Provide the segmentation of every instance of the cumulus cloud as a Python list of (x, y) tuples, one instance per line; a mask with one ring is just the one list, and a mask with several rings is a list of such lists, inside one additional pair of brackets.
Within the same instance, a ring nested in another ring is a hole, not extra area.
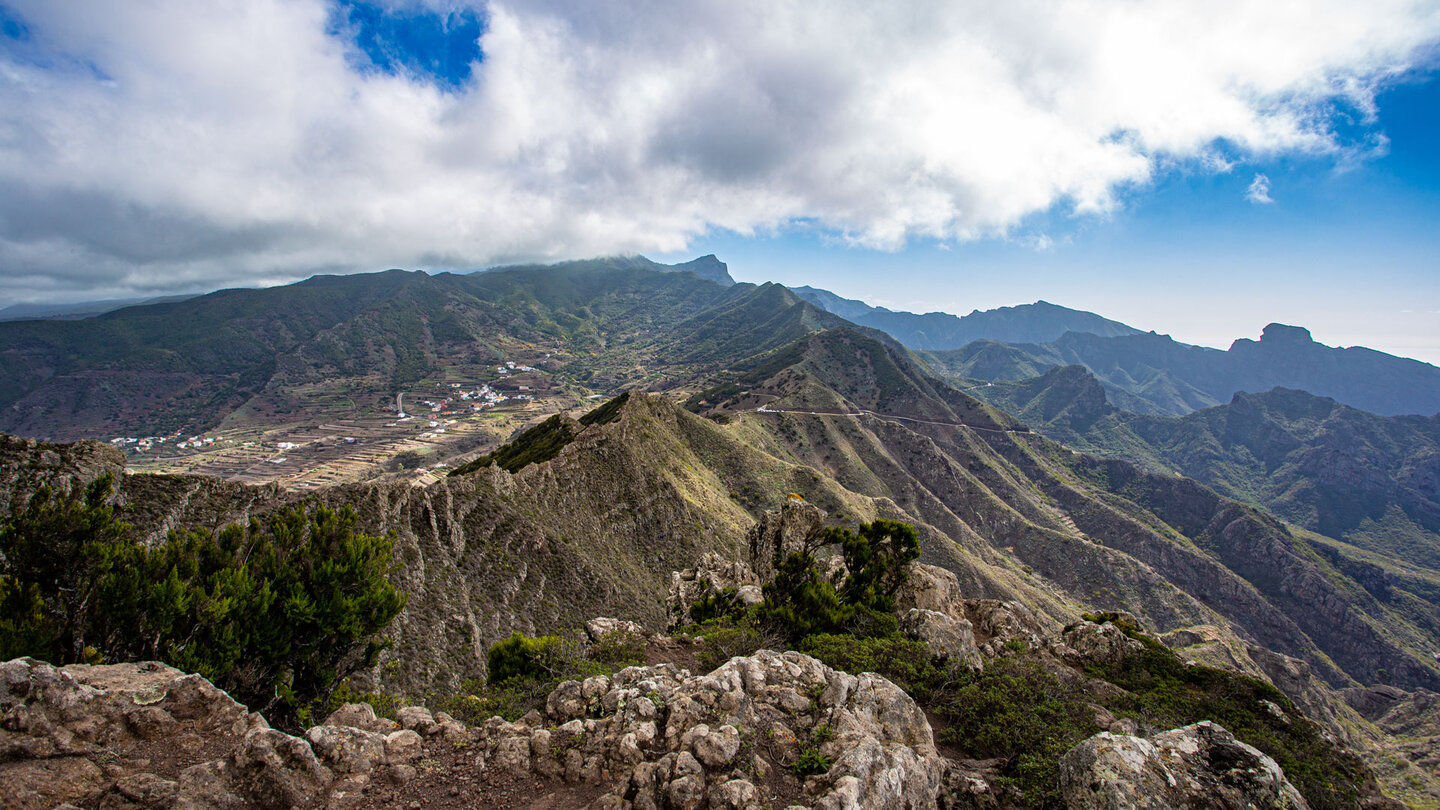
[(321, 270), (457, 266), (635, 251), (674, 252), (710, 228), (765, 233), (802, 220), (855, 245), (892, 250), (915, 238), (952, 240), (1006, 236), (1028, 215), (1054, 209), (1085, 215), (1111, 211), (1126, 192), (1177, 160), (1218, 172), (1249, 156), (1346, 151), (1328, 124), (1333, 104), (1372, 113), (1374, 92), (1440, 36), (1440, 11), (1428, 2), (1325, 0), (1304, 3), (1207, 0), (1123, 4), (1099, 0), (836, 3), (639, 0), (498, 0), (484, 5), (483, 61), (455, 88), (409, 73), (357, 69), (357, 45), (335, 29), (327, 0), (101, 3), (78, 0), (4, 0), (28, 37), (0, 39), (0, 297), (56, 296), (71, 288), (106, 294), (287, 280)]
[(1269, 204), (1274, 202), (1270, 195), (1270, 181), (1267, 175), (1257, 172), (1248, 187), (1244, 197), (1253, 204)]

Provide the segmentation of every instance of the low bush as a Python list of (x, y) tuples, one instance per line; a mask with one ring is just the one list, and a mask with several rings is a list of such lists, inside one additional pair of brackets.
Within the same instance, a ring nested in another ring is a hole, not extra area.
[(487, 670), (489, 682), (493, 684), (502, 684), (516, 679), (533, 680), (550, 680), (565, 666), (563, 644), (560, 638), (555, 636), (528, 637), (517, 631), (508, 638), (490, 646), (487, 656)]
[[(796, 642), (815, 634), (838, 634), (882, 636), (895, 634), (897, 627), (892, 614), (894, 595), (907, 576), (906, 565), (919, 556), (918, 539), (913, 525), (892, 521), (878, 520), (860, 526), (854, 531), (839, 527), (829, 527), (808, 538), (802, 550), (793, 552), (778, 564), (774, 579), (763, 586), (764, 601), (759, 607), (759, 618), (784, 631)], [(828, 546), (839, 546), (847, 574), (836, 584), (820, 574), (815, 553)]]
[(1006, 760), (1003, 783), (1022, 792), (1027, 806), (1042, 808), (1063, 808), (1059, 784), (1059, 760), (1070, 748), (1102, 729), (1096, 726), (1084, 693), (1063, 683), (1038, 664), (1019, 658), (999, 658), (990, 661), (982, 673), (965, 673), (937, 704), (937, 712), (952, 725), (939, 734), (941, 741), (958, 746), (975, 758), (1000, 758)]
[(644, 634), (619, 631), (603, 635), (591, 644), (588, 653), (589, 658), (602, 666), (615, 671), (631, 666), (644, 666), (646, 659), (646, 640)]
[(718, 620), (692, 628), (694, 634), (702, 639), (697, 654), (697, 660), (703, 672), (713, 670), (736, 656), (748, 656), (761, 649), (782, 651), (790, 647), (784, 634), (776, 631), (767, 624), (743, 617), (733, 622)]
[(583, 639), (583, 634), (576, 632), (532, 638), (518, 632), (490, 646), (487, 656), (488, 678), (484, 682), (474, 679), (465, 681), (459, 694), (427, 700), (433, 710), (447, 712), (464, 722), (475, 724), (495, 715), (515, 721), (532, 709), (543, 709), (548, 695), (563, 680), (580, 680), (597, 675), (608, 675), (629, 666), (643, 665), (645, 658), (645, 641), (642, 635), (623, 632), (610, 633), (588, 645)]
[(821, 634), (808, 637), (801, 644), (800, 650), (833, 668), (853, 674), (874, 672), (889, 679), (922, 704), (926, 704), (962, 675), (952, 668), (934, 664), (929, 647), (923, 642), (900, 637), (878, 638), (865, 638), (836, 634)]

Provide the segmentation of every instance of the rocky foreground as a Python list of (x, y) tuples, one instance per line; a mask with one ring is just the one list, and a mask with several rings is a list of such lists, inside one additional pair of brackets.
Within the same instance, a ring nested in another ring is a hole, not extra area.
[[(394, 721), (378, 718), (367, 704), (349, 704), (300, 737), (282, 733), (202, 678), (155, 663), (57, 667), (25, 658), (0, 665), (0, 794), (12, 807), (164, 808), (419, 807), (650, 808), (982, 808), (998, 806), (980, 763), (955, 762), (938, 753), (927, 717), (907, 694), (877, 674), (848, 675), (797, 652), (760, 651), (699, 675), (669, 664), (627, 668), (612, 676), (562, 683), (549, 697), (546, 708), (512, 724), (497, 718), (473, 728), (419, 706), (402, 709)], [(1063, 793), (1071, 808), (1306, 808), (1305, 802), (1273, 761), (1209, 722), (1149, 737), (1101, 733), (1072, 749), (1063, 759)]]

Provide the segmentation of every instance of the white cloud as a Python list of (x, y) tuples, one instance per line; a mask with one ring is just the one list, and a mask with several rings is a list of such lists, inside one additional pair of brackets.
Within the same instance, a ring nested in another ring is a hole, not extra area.
[(1270, 181), (1267, 175), (1261, 173), (1257, 173), (1247, 188), (1245, 198), (1253, 204), (1269, 204), (1275, 202), (1270, 195)]
[(890, 249), (917, 237), (958, 240), (1007, 235), (1025, 216), (1057, 207), (1084, 215), (1112, 210), (1125, 189), (1148, 182), (1158, 166), (1192, 160), (1202, 171), (1228, 171), (1232, 163), (1214, 148), (1221, 139), (1243, 155), (1341, 152), (1323, 111), (1335, 99), (1372, 114), (1374, 90), (1440, 36), (1440, 12), (1429, 2), (1186, 0), (1149, 3), (1090, 0), (861, 3), (573, 0), (490, 3), (482, 66), (453, 94), (411, 77), (355, 72), (353, 48), (326, 33), (328, 6), (323, 0), (250, 0), (244, 3), (97, 3), (80, 0), (10, 0), (48, 57), (40, 63), (0, 40), (0, 297), (261, 283), (332, 269), (484, 264), (629, 251), (674, 252), (709, 228), (763, 233), (801, 218), (858, 245)]

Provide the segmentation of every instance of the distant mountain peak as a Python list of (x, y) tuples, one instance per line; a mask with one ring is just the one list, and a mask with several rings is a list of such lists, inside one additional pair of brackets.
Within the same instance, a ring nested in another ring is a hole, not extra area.
[(1310, 344), (1315, 342), (1309, 330), (1303, 327), (1293, 326), (1276, 323), (1269, 323), (1262, 331), (1261, 342), (1273, 345), (1303, 345)]
[(656, 265), (660, 270), (667, 272), (690, 272), (700, 277), (728, 287), (736, 283), (729, 274), (727, 264), (713, 254), (707, 254), (690, 261), (672, 265)]

